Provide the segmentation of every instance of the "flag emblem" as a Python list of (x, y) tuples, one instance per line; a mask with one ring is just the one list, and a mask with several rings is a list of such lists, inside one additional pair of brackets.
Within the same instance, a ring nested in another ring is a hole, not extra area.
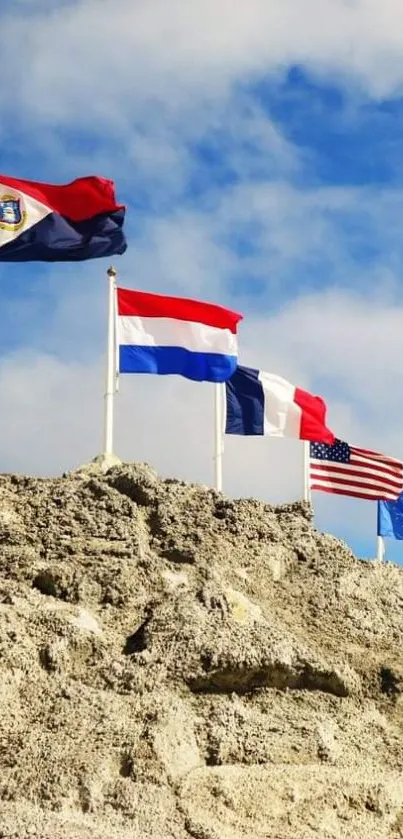
[(0, 229), (1, 229), (13, 232), (19, 230), (24, 224), (26, 216), (25, 212), (21, 210), (21, 203), (19, 198), (8, 194), (0, 196)]
[(125, 206), (116, 203), (113, 181), (93, 176), (79, 178), (68, 184), (51, 184), (17, 179), (0, 174), (0, 262), (55, 261), (78, 261), (124, 253), (127, 247), (123, 228)]

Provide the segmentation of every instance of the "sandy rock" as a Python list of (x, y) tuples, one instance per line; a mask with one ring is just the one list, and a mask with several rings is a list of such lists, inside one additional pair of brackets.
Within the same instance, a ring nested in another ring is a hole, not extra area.
[(205, 487), (160, 479), (147, 464), (121, 464), (98, 460), (57, 480), (0, 475), (0, 839), (262, 839), (403, 839), (403, 569), (357, 560), (345, 544), (313, 528), (311, 506), (299, 503), (276, 507), (253, 500), (231, 500)]

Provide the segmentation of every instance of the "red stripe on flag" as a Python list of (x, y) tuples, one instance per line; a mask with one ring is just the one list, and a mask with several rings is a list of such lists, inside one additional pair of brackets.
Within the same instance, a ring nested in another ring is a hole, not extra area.
[(311, 466), (311, 473), (317, 472), (329, 475), (329, 479), (339, 480), (339, 476), (343, 476), (360, 477), (368, 481), (379, 479), (384, 484), (394, 486), (403, 483), (403, 473), (391, 473), (374, 467), (367, 465), (362, 469), (343, 467), (343, 464), (338, 465), (334, 464), (313, 462)]
[(109, 180), (94, 176), (80, 178), (66, 185), (56, 185), (13, 178), (0, 174), (0, 182), (4, 187), (20, 191), (49, 207), (51, 210), (72, 221), (83, 221), (105, 213), (109, 213), (124, 209), (124, 205), (116, 203), (114, 183)]
[(389, 465), (392, 467), (403, 467), (402, 463), (399, 459), (381, 455), (381, 454), (368, 450), (351, 446), (350, 447), (350, 454), (360, 456), (367, 458), (378, 460), (384, 464)]
[(331, 494), (341, 495), (361, 499), (374, 501), (381, 500), (394, 500), (399, 496), (395, 496), (384, 494), (385, 495), (371, 494), (368, 490), (365, 494), (365, 491), (341, 489), (340, 490), (334, 487), (326, 487), (321, 484), (313, 484), (311, 486), (311, 490), (317, 490)]
[(299, 388), (295, 389), (294, 401), (301, 409), (300, 439), (331, 444), (335, 441), (335, 435), (326, 427), (326, 416), (327, 406), (321, 397), (315, 396)]
[(185, 321), (201, 323), (206, 325), (223, 329), (229, 329), (234, 335), (237, 331), (237, 325), (243, 316), (235, 312), (216, 305), (190, 299), (155, 294), (118, 288), (117, 293), (119, 316), (153, 318), (168, 318)]
[(387, 492), (396, 493), (397, 496), (401, 491), (401, 483), (386, 481), (378, 479), (374, 476), (368, 477), (370, 476), (360, 475), (361, 480), (353, 479), (349, 478), (350, 473), (346, 474), (344, 478), (327, 473), (318, 475), (314, 469), (311, 474), (312, 476), (312, 480), (321, 481), (332, 484), (339, 487), (348, 486), (356, 486), (360, 488), (367, 487), (377, 491), (383, 489)]
[(403, 472), (402, 468), (399, 469), (396, 465), (392, 468), (393, 467), (385, 467), (380, 465), (375, 462), (365, 462), (352, 458), (351, 461), (351, 466), (356, 469), (360, 471), (370, 471), (378, 473), (383, 476), (387, 477), (396, 478), (403, 478)]

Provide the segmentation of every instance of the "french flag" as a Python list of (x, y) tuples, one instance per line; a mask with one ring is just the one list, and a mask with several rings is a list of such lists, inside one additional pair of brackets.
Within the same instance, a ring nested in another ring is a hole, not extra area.
[(121, 254), (125, 251), (127, 246), (123, 231), (125, 207), (116, 203), (113, 182), (95, 176), (80, 178), (67, 185), (55, 185), (17, 179), (0, 175), (0, 262), (45, 261), (78, 261)]
[(117, 336), (119, 348), (119, 373), (145, 373), (161, 375), (176, 374), (195, 381), (224, 382), (232, 375), (237, 365), (237, 326), (242, 316), (230, 310), (212, 304), (188, 299), (117, 288)]
[(279, 437), (288, 437), (317, 442), (333, 443), (336, 436), (326, 427), (326, 405), (322, 398), (296, 387), (280, 376), (250, 368), (239, 366), (230, 380), (226, 382), (226, 434), (247, 435), (265, 435)]

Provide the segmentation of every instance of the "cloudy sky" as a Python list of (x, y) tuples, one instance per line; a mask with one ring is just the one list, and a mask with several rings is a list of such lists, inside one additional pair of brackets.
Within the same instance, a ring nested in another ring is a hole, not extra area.
[[(115, 262), (123, 286), (196, 297), (225, 305), (245, 313), (240, 332), (240, 362), (274, 372), (327, 399), (329, 424), (341, 439), (403, 458), (403, 360), (402, 227), (403, 195), (403, 12), (400, 0), (194, 0), (14, 0), (0, 9), (0, 118), (1, 170), (6, 175), (61, 183), (89, 173), (115, 179), (118, 197), (127, 204), (128, 251)], [(0, 265), (0, 470), (44, 475), (57, 474), (90, 459), (101, 451), (106, 311), (106, 261), (96, 261), (71, 265)], [(117, 402), (115, 451), (122, 459), (149, 461), (161, 474), (212, 483), (213, 388), (174, 378), (140, 377), (124, 377)], [(272, 502), (298, 499), (303, 488), (301, 445), (294, 441), (228, 438), (225, 445), (224, 488), (231, 495), (253, 495)], [(362, 556), (374, 554), (376, 504), (315, 494), (316, 524), (345, 539)], [(388, 543), (388, 558), (403, 559), (403, 545)]]

